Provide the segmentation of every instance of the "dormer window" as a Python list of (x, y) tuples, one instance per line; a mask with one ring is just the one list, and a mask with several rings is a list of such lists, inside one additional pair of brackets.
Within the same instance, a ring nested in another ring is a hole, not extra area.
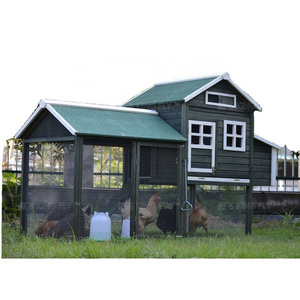
[(226, 94), (222, 93), (212, 92), (207, 91), (206, 93), (205, 102), (206, 104), (211, 105), (227, 107), (236, 108), (236, 96), (231, 94)]

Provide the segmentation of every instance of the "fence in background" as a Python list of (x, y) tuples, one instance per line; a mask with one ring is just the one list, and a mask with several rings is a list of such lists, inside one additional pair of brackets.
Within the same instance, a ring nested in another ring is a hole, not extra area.
[[(255, 186), (253, 190), (259, 192), (300, 192), (300, 186), (299, 161), (300, 157), (298, 152), (288, 150), (287, 146), (284, 146), (282, 150), (283, 151), (279, 151), (277, 160), (278, 172), (276, 179), (276, 185), (270, 186)], [(21, 177), (22, 161), (22, 153), (15, 145), (15, 141), (10, 141), (9, 146), (5, 146), (3, 151), (2, 166), (2, 171), (13, 173), (15, 173), (17, 177)], [(205, 186), (205, 189), (212, 190), (218, 189), (221, 190), (224, 188), (221, 186)], [(120, 164), (116, 168), (120, 169)]]

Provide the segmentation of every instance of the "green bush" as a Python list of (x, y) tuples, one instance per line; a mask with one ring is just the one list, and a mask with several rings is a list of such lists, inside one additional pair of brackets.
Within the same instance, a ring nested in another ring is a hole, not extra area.
[(13, 220), (20, 217), (20, 199), (21, 197), (20, 192), (21, 178), (17, 177), (14, 173), (3, 172), (2, 175), (2, 220), (5, 221)]

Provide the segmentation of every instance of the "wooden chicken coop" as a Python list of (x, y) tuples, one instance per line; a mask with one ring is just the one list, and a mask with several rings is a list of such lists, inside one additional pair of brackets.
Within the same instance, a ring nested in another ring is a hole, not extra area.
[[(176, 227), (170, 230), (184, 236), (188, 229), (188, 211), (195, 202), (196, 196), (200, 196), (212, 213), (226, 211), (226, 204), (239, 206), (235, 211), (229, 211), (235, 222), (237, 211), (243, 218), (246, 234), (251, 233), (251, 211), (252, 189), (254, 185), (270, 185), (276, 174), (275, 149), (263, 139), (254, 135), (254, 112), (263, 110), (260, 105), (231, 80), (229, 73), (218, 75), (156, 84), (128, 101), (122, 107), (118, 107), (45, 100), (40, 101), (38, 107), (18, 132), (15, 137), (23, 140), (22, 182), (22, 228), (28, 234), (36, 234), (46, 236), (54, 233), (58, 236), (63, 236), (66, 231), (79, 237), (88, 235), (90, 215), (94, 211), (108, 212), (115, 224), (115, 234), (120, 234), (120, 222), (126, 213), (130, 219), (130, 235), (139, 234), (139, 207), (146, 207), (154, 195), (159, 194), (158, 209), (149, 214), (149, 220), (160, 211), (167, 208), (176, 215)], [(205, 192), (206, 186), (217, 186), (222, 191), (230, 191), (229, 187), (235, 187), (242, 192), (242, 196), (233, 203), (232, 199), (227, 203), (223, 192), (216, 200), (210, 194)]]
[[(131, 203), (131, 221), (131, 235), (137, 233), (138, 224), (137, 211), (139, 206), (146, 206), (149, 199), (154, 193), (160, 193), (161, 203), (177, 204), (178, 220), (176, 230), (182, 234), (181, 212), (180, 207), (184, 192), (182, 152), (186, 139), (159, 117), (157, 112), (151, 110), (71, 103), (57, 101), (41, 100), (37, 108), (15, 136), (23, 140), (22, 183), (22, 199), (21, 222), (24, 233), (48, 236), (54, 230), (58, 237), (74, 234), (78, 237), (88, 236), (90, 215), (93, 211), (108, 212), (115, 224), (120, 220), (120, 203), (130, 197)], [(117, 224), (116, 233), (122, 230)], [(50, 229), (55, 225), (57, 229)]]

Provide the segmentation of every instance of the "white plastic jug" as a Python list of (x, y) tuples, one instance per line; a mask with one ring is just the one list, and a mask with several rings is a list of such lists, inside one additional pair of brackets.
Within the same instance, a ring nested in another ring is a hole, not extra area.
[(99, 240), (110, 240), (111, 238), (111, 220), (107, 211), (106, 213), (103, 212), (94, 212), (94, 214), (91, 220), (90, 227), (90, 239)]

